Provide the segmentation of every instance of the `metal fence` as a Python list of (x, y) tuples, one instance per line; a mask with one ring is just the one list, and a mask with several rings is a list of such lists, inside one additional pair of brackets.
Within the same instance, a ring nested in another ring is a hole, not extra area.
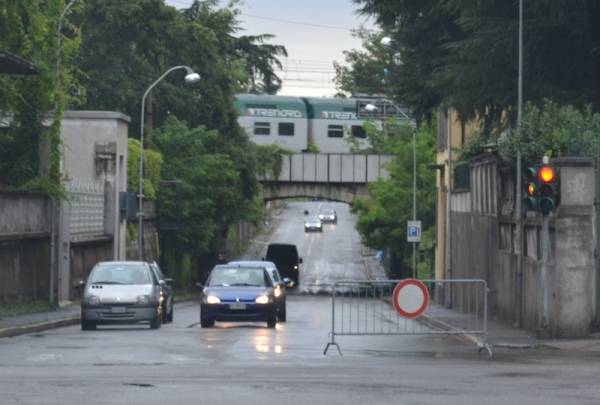
[(99, 183), (70, 181), (64, 184), (69, 196), (70, 212), (70, 232), (72, 236), (83, 234), (104, 234), (104, 228), (105, 195), (103, 184)]
[(430, 296), (430, 304), (420, 317), (413, 319), (408, 319), (399, 315), (392, 304), (394, 287), (403, 280), (367, 281), (338, 281), (331, 286), (331, 324), (330, 339), (325, 348), (324, 355), (332, 345), (341, 353), (340, 346), (336, 340), (337, 336), (402, 335), (462, 335), (474, 337), (480, 350), (486, 350), (491, 357), (492, 353), (487, 341), (488, 288), (485, 281), (477, 279), (456, 279), (452, 280), (421, 280), (427, 288)]

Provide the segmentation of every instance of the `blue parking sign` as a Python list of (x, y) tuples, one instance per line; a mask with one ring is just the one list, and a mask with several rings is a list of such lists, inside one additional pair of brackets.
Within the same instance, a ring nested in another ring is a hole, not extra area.
[(420, 242), (421, 240), (421, 221), (408, 221), (407, 226), (407, 241), (410, 242)]

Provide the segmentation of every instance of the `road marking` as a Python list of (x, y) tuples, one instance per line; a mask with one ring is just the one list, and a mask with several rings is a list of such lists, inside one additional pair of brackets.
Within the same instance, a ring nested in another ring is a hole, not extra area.
[(54, 353), (44, 353), (39, 355), (27, 358), (26, 361), (37, 362), (43, 362), (57, 360), (61, 360), (63, 359), (63, 355), (59, 353), (58, 354)]
[(189, 357), (177, 354), (169, 354), (169, 356), (172, 360), (180, 362), (190, 361), (191, 360)]

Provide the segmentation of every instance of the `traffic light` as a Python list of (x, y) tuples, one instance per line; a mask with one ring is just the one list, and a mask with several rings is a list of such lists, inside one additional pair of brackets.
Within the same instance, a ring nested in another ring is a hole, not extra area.
[(557, 189), (557, 178), (555, 169), (551, 166), (547, 165), (543, 165), (538, 169), (538, 174), (540, 186), (539, 191), (539, 208), (543, 215), (547, 215), (548, 213), (556, 208), (558, 196)]
[(527, 167), (524, 178), (525, 191), (524, 204), (526, 209), (535, 211), (539, 209), (538, 199), (539, 185), (538, 172), (536, 167)]
[(536, 211), (540, 211), (544, 216), (555, 209), (558, 203), (558, 198), (557, 177), (556, 170), (551, 166), (547, 164), (539, 166), (532, 166), (527, 168), (524, 174), (524, 184), (525, 190), (524, 205), (527, 210)]

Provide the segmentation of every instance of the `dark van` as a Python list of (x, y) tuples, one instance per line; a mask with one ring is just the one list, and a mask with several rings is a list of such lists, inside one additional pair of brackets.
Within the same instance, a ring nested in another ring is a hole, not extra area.
[(274, 243), (268, 245), (266, 256), (265, 260), (273, 262), (279, 271), (281, 277), (287, 277), (293, 280), (295, 285), (298, 285), (299, 279), (299, 266), (302, 262), (302, 258), (299, 257), (296, 245), (292, 244), (282, 244)]

